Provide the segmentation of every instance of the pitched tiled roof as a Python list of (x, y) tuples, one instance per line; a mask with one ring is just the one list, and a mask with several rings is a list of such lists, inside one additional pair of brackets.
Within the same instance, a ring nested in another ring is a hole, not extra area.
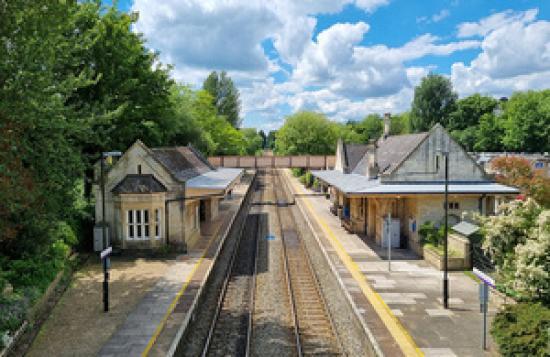
[(153, 155), (177, 180), (184, 181), (209, 171), (213, 170), (212, 166), (192, 147), (172, 147), (168, 148), (155, 148), (151, 149)]
[(401, 162), (405, 160), (410, 153), (429, 135), (429, 132), (423, 132), (423, 133), (388, 136), (384, 139), (382, 138), (378, 140), (377, 157), (377, 161), (380, 173), (391, 173)]
[(111, 190), (114, 194), (126, 193), (148, 193), (163, 192), (167, 191), (166, 187), (151, 174), (129, 174)]
[(353, 172), (358, 164), (365, 155), (367, 151), (368, 145), (366, 144), (348, 144), (344, 143), (344, 151), (347, 168), (346, 173), (350, 173)]

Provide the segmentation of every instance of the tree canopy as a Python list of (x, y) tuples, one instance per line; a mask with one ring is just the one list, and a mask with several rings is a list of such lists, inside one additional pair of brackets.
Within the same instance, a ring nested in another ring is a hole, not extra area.
[(451, 82), (449, 79), (441, 75), (431, 73), (423, 78), (419, 86), (415, 87), (414, 96), (411, 108), (411, 124), (413, 131), (418, 132), (428, 130), (437, 123), (441, 123), (444, 127), (449, 123), (450, 115), (455, 109), (458, 96), (453, 90)]
[(234, 127), (237, 128), (241, 126), (240, 109), (240, 98), (239, 93), (232, 80), (224, 70), (220, 74), (213, 70), (205, 80), (203, 84), (203, 89), (209, 93), (213, 97), (213, 102), (217, 110), (217, 114), (225, 117), (228, 122)]
[(275, 142), (275, 151), (279, 154), (287, 155), (306, 154), (333, 154), (336, 146), (337, 137), (337, 133), (332, 122), (327, 119), (323, 114), (312, 112), (304, 111), (288, 116), (285, 120), (284, 125), (277, 131)]

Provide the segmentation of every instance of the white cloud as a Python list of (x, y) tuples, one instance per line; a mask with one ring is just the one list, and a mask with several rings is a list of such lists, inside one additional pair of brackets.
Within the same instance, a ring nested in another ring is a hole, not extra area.
[(417, 23), (427, 23), (425, 24), (435, 23), (439, 22), (450, 16), (450, 10), (446, 9), (443, 9), (439, 12), (434, 14), (430, 17), (426, 16), (417, 17), (416, 20)]
[(353, 99), (368, 97), (380, 97), (394, 94), (403, 88), (411, 85), (407, 73), (405, 62), (423, 57), (427, 55), (448, 55), (456, 51), (480, 47), (480, 42), (472, 40), (439, 44), (436, 36), (428, 34), (417, 37), (401, 47), (395, 48), (389, 48), (385, 45), (365, 46), (359, 45), (369, 28), (367, 24), (361, 22), (354, 24), (336, 24), (318, 34), (317, 42), (312, 42), (305, 51), (294, 72), (293, 79), (298, 82), (304, 84), (322, 85), (337, 93), (343, 94)]
[(477, 36), (484, 36), (492, 31), (506, 26), (512, 23), (519, 23), (523, 24), (531, 22), (535, 19), (538, 13), (538, 9), (531, 9), (523, 12), (516, 12), (509, 10), (491, 15), (477, 22), (469, 22), (463, 23), (458, 26), (458, 37), (461, 38)]
[(479, 24), (495, 23), (496, 19), (502, 19), (506, 17), (506, 21), (499, 22), (499, 26), (492, 29), (487, 26), (480, 33), (485, 33), (485, 37), (482, 42), (482, 51), (468, 66), (460, 62), (452, 65), (451, 76), (453, 83), (461, 95), (471, 94), (477, 91), (500, 95), (508, 95), (515, 90), (536, 89), (548, 87), (550, 67), (550, 21), (533, 21), (533, 11), (526, 11), (520, 15), (507, 12), (492, 15), (486, 19), (482, 19)]
[(448, 9), (444, 9), (439, 12), (439, 13), (432, 15), (432, 21), (435, 23), (439, 22), (446, 18), (450, 16), (450, 12)]

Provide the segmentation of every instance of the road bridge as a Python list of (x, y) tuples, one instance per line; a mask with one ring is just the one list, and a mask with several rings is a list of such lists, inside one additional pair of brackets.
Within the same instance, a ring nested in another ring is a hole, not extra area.
[(284, 156), (263, 155), (261, 156), (218, 156), (208, 157), (208, 160), (214, 167), (240, 168), (295, 168), (318, 169), (333, 169), (335, 162), (335, 155), (306, 155)]

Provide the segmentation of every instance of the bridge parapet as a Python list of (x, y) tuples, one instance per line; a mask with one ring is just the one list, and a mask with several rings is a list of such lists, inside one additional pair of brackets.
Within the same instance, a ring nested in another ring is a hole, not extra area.
[(295, 156), (216, 156), (208, 157), (208, 160), (214, 167), (240, 168), (295, 168), (318, 169), (322, 170), (334, 168), (335, 160), (335, 155), (297, 155)]

